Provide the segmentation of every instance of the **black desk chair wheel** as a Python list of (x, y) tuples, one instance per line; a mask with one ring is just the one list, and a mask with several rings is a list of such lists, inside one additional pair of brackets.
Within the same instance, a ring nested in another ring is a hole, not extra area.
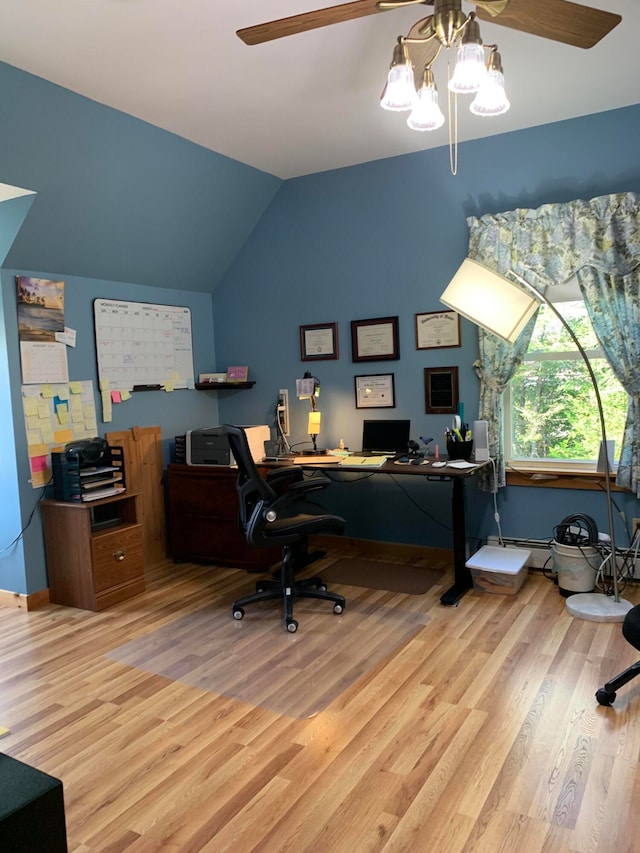
[[(614, 702), (617, 690), (640, 674), (640, 661), (638, 661), (615, 677), (596, 692), (596, 699), (600, 705), (609, 706)], [(635, 605), (626, 615), (622, 627), (623, 636), (636, 649), (640, 650), (640, 605)]]
[(308, 564), (307, 537), (313, 533), (343, 534), (346, 521), (341, 517), (322, 512), (315, 512), (312, 505), (302, 502), (310, 492), (325, 488), (330, 482), (326, 477), (316, 476), (305, 479), (302, 470), (295, 466), (273, 469), (264, 478), (253, 461), (245, 431), (240, 427), (225, 424), (224, 428), (238, 469), (237, 490), (239, 502), (239, 520), (248, 542), (255, 547), (282, 546), (282, 563), (279, 579), (262, 579), (256, 583), (256, 592), (236, 600), (232, 606), (233, 619), (243, 619), (245, 606), (270, 599), (282, 599), (284, 606), (284, 623), (287, 630), (294, 633), (299, 625), (293, 617), (293, 601), (298, 598), (314, 598), (333, 602), (333, 612), (340, 615), (345, 609), (345, 597), (329, 591), (319, 576), (295, 580), (295, 572)]

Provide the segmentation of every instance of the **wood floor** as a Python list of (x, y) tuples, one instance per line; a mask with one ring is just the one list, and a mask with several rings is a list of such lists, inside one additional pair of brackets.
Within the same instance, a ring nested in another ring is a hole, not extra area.
[[(326, 619), (348, 618), (349, 601), (418, 611), (431, 617), (404, 645), (378, 663), (315, 717), (298, 720), (108, 660), (108, 651), (245, 589), (256, 577), (237, 570), (167, 563), (152, 572), (146, 593), (99, 614), (55, 606), (32, 612), (0, 608), (0, 725), (11, 729), (0, 750), (63, 780), (70, 851), (235, 851), (340, 853), (549, 851), (638, 853), (640, 847), (640, 678), (621, 689), (612, 708), (598, 706), (594, 690), (640, 656), (622, 639), (620, 625), (592, 623), (569, 617), (555, 586), (540, 575), (531, 575), (517, 597), (470, 592), (456, 609), (439, 605), (440, 586), (420, 597), (340, 586), (348, 601), (345, 616), (336, 618), (327, 606)], [(278, 667), (263, 644), (258, 651), (268, 671)], [(640, 601), (640, 589), (624, 593), (629, 600)], [(274, 608), (273, 632), (283, 630)]]

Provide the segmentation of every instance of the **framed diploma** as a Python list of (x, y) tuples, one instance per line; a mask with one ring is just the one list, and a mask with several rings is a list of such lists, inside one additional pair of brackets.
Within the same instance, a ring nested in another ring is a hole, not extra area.
[(451, 367), (431, 368), (424, 368), (425, 400), (425, 412), (429, 414), (456, 414), (458, 410), (459, 395), (458, 376), (458, 366)]
[(304, 325), (300, 327), (300, 338), (301, 360), (306, 361), (329, 360), (338, 359), (338, 323), (325, 323), (324, 324)]
[(394, 386), (394, 374), (377, 374), (379, 375), (357, 376), (354, 377), (355, 383), (356, 408), (370, 408), (395, 407)]
[(416, 331), (416, 346), (417, 350), (434, 348), (455, 347), (461, 346), (460, 327), (460, 315), (454, 311), (446, 311), (442, 312), (428, 312), (415, 315)]
[(352, 348), (352, 358), (354, 362), (366, 361), (395, 360), (399, 359), (398, 316), (390, 317), (352, 321), (351, 326)]

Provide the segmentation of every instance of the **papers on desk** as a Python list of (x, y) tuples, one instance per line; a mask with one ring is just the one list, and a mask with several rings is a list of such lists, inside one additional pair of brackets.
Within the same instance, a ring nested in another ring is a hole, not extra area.
[(317, 454), (319, 455), (305, 455), (292, 457), (292, 458), (286, 460), (291, 464), (296, 464), (309, 465), (318, 464), (325, 465), (329, 463), (339, 465), (340, 459), (332, 455)]
[(369, 467), (378, 468), (384, 465), (387, 461), (387, 456), (373, 456), (369, 457), (355, 456), (350, 456), (340, 460), (339, 465), (347, 467), (360, 467), (364, 468)]
[(458, 469), (464, 469), (473, 468), (477, 467), (477, 463), (473, 463), (465, 460), (455, 460), (447, 462), (447, 467)]

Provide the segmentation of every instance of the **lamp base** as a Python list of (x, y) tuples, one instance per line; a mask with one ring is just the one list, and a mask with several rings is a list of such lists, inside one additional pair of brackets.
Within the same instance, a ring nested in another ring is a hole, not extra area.
[(600, 622), (622, 622), (628, 612), (634, 605), (622, 598), (617, 601), (612, 597), (601, 593), (582, 593), (569, 596), (566, 601), (566, 609), (572, 615), (589, 621)]

